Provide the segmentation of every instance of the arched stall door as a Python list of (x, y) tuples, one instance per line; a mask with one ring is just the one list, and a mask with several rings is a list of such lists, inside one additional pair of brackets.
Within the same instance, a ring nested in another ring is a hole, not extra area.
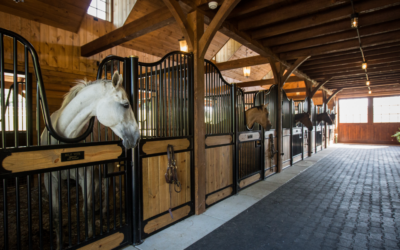
[(254, 123), (254, 125), (249, 129), (246, 124), (246, 111), (247, 111), (263, 104), (263, 92), (244, 92), (240, 89), (237, 89), (236, 94), (236, 116), (237, 128), (236, 132), (237, 136), (236, 141), (236, 163), (237, 169), (236, 173), (237, 189), (240, 190), (264, 178), (264, 167), (262, 164), (264, 155), (263, 152), (263, 129), (258, 123)]
[(234, 91), (234, 87), (225, 81), (220, 72), (212, 62), (205, 60), (205, 98), (204, 102), (205, 110), (205, 120), (206, 134), (205, 138), (206, 158), (206, 207), (213, 205), (235, 193), (234, 178), (237, 176), (234, 174), (235, 166), (235, 161), (234, 157), (235, 153), (235, 129)]
[[(193, 102), (193, 57), (191, 53), (171, 52), (155, 63), (146, 63), (138, 62), (136, 57), (132, 62), (132, 87), (133, 105), (136, 112), (141, 138), (139, 145), (135, 150), (135, 158), (134, 162), (135, 174), (134, 212), (137, 219), (135, 223), (135, 241), (139, 242), (145, 238), (185, 218), (194, 214), (194, 166), (193, 149), (194, 145)], [(181, 185), (167, 183), (166, 178), (167, 169), (173, 162), (172, 154), (167, 155), (167, 148), (170, 144), (173, 147), (177, 170), (177, 179)]]
[(277, 119), (277, 91), (278, 89), (276, 85), (272, 85), (268, 91), (264, 91), (264, 105), (268, 104), (269, 118), (272, 126), (270, 130), (264, 132), (264, 166), (265, 178), (277, 172), (277, 156), (278, 158), (277, 149), (276, 125)]

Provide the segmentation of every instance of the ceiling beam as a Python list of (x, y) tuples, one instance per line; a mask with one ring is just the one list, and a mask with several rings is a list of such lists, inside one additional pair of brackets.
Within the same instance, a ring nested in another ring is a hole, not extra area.
[(327, 105), (333, 98), (334, 97), (340, 92), (344, 89), (342, 88), (337, 89), (327, 100), (326, 103)]
[[(335, 72), (323, 74), (313, 75), (316, 79), (319, 79), (327, 77), (331, 77), (339, 75), (342, 77), (349, 76), (361, 75), (365, 75), (365, 71), (363, 70), (355, 70), (357, 71), (339, 72)], [(391, 65), (393, 66), (379, 67), (371, 69), (368, 69), (368, 74), (375, 73), (382, 73), (395, 72), (399, 72), (400, 70), (400, 66), (398, 65)]]
[(283, 21), (287, 19), (293, 18), (304, 15), (324, 9), (335, 6), (343, 4), (349, 2), (348, 0), (334, 0), (336, 1), (328, 0), (320, 0), (316, 1), (312, 0), (304, 0), (300, 1), (285, 5), (285, 6), (277, 9), (264, 12), (262, 14), (254, 15), (243, 20), (239, 20), (238, 25), (239, 30), (248, 30), (257, 28), (268, 25), (274, 23)]
[(266, 8), (275, 4), (279, 3), (286, 2), (286, 0), (267, 0), (269, 1), (263, 0), (245, 0), (238, 4), (237, 8), (234, 9), (228, 17), (228, 19), (240, 16), (256, 11), (260, 9)]
[(322, 81), (312, 90), (310, 94), (310, 98), (313, 98), (314, 96), (317, 92), (318, 91), (319, 91), (322, 86), (323, 86), (333, 78), (328, 78), (326, 79), (325, 79)]
[(267, 58), (262, 56), (252, 56), (254, 57), (250, 57), (239, 59), (229, 61), (215, 64), (220, 71), (224, 71), (229, 70), (240, 68), (248, 66), (253, 66), (265, 64), (269, 63), (271, 61)]
[[(350, 30), (342, 32), (328, 35), (296, 42), (288, 44), (277, 46), (272, 48), (272, 52), (279, 53), (290, 51), (298, 50), (306, 48), (328, 44), (349, 40), (353, 39), (357, 39), (357, 33), (353, 30)], [(390, 21), (391, 22), (382, 23), (361, 28), (359, 30), (360, 37), (363, 38), (367, 36), (376, 35), (388, 32), (400, 30), (400, 20)]]
[(88, 57), (121, 44), (166, 26), (170, 24), (175, 23), (175, 19), (168, 8), (162, 8), (143, 17), (129, 23), (117, 29), (82, 46), (81, 47), (81, 56)]
[[(303, 56), (327, 54), (336, 52), (349, 50), (359, 48), (359, 44), (358, 39), (354, 39), (350, 40), (316, 47), (299, 50), (288, 52), (281, 53), (280, 56), (283, 60), (296, 59)], [(393, 31), (387, 33), (365, 37), (362, 40), (363, 48), (389, 43), (396, 42), (400, 42), (400, 31)]]
[(295, 63), (290, 66), (284, 74), (284, 72), (280, 72), (282, 73), (281, 81), (280, 81), (282, 86), (281, 87), (283, 88), (286, 82), (289, 78), (292, 73), (303, 63), (308, 59), (311, 57), (309, 56), (303, 56), (305, 57), (301, 57), (296, 60)]
[[(275, 80), (273, 79), (268, 79), (264, 80), (261, 80), (245, 82), (238, 83), (234, 84), (239, 87), (254, 87), (258, 86), (271, 85), (275, 84)], [(289, 77), (289, 78), (286, 82), (286, 83), (302, 81), (304, 80), (298, 77)]]
[[(322, 25), (285, 34), (268, 38), (262, 40), (263, 45), (270, 47), (290, 43), (299, 41), (331, 34), (349, 30), (352, 30), (349, 24), (349, 19), (344, 19), (342, 20), (336, 21)], [(398, 19), (400, 10), (400, 7), (393, 7), (395, 8), (384, 9), (384, 10), (368, 13), (363, 13), (359, 16), (362, 21), (360, 24), (361, 29), (366, 26), (377, 24)]]
[[(251, 32), (251, 36), (255, 39), (259, 39), (274, 36), (312, 27), (343, 19), (349, 19), (352, 12), (352, 8), (348, 5), (344, 5), (344, 6), (327, 12), (323, 12), (310, 15), (306, 15), (305, 17), (289, 22), (282, 22), (281, 24), (269, 26), (269, 27), (259, 29)], [(400, 5), (400, 2), (397, 0), (382, 0), (378, 1), (374, 0), (367, 1), (359, 1), (355, 2), (354, 6), (357, 13), (363, 13), (376, 11), (381, 9), (388, 8), (393, 6)], [(309, 9), (306, 5), (305, 9)], [(268, 19), (269, 17), (265, 18)]]

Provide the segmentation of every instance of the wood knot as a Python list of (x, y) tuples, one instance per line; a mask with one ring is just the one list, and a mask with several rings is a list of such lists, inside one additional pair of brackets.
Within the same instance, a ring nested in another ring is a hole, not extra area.
[(59, 161), (58, 157), (54, 162), (55, 163), (59, 162)]

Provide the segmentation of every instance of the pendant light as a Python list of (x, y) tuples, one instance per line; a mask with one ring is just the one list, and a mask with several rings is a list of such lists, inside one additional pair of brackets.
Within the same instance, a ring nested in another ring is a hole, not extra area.
[(367, 69), (367, 62), (363, 62), (362, 65), (362, 69)]
[(358, 17), (359, 17), (358, 13), (355, 13), (351, 15), (351, 27), (354, 28), (358, 28)]
[[(247, 67), (243, 67), (243, 73), (246, 78), (249, 78), (251, 71), (251, 67), (249, 66)], [(246, 49), (246, 59), (247, 57), (247, 47)]]
[(188, 52), (188, 49), (187, 42), (183, 36), (182, 39), (177, 40), (179, 41), (180, 49), (180, 51), (184, 52)]
[(370, 85), (370, 81), (368, 81), (370, 80), (366, 81), (366, 85), (369, 86)]

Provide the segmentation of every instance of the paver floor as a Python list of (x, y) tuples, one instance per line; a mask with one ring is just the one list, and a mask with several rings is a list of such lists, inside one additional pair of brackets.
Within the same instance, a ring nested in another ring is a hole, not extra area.
[(302, 173), (218, 228), (187, 248), (191, 250), (200, 249), (349, 249), (400, 249), (400, 147), (354, 147), (350, 146), (346, 148), (339, 148), (334, 151), (319, 161), (312, 167)]

